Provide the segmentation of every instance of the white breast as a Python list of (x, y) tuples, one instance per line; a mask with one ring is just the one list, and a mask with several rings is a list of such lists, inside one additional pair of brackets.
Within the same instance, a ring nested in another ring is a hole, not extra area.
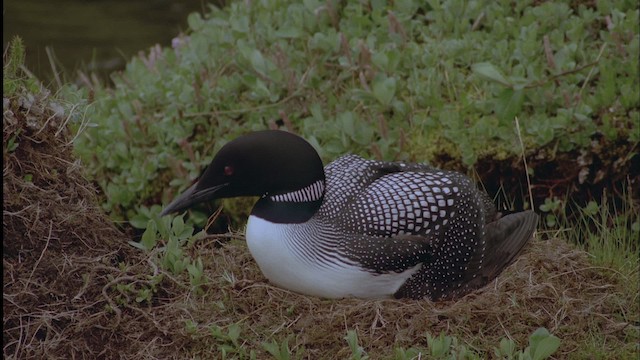
[[(401, 273), (374, 274), (349, 263), (349, 259), (328, 261), (324, 258), (304, 255), (318, 250), (311, 247), (321, 239), (310, 239), (304, 244), (294, 240), (300, 236), (321, 236), (318, 231), (311, 229), (309, 224), (276, 224), (254, 216), (250, 216), (247, 223), (246, 236), (249, 249), (264, 275), (275, 285), (297, 292), (309, 295), (328, 298), (354, 297), (365, 298), (380, 298), (391, 297), (408, 278), (421, 268), (422, 263)], [(306, 250), (300, 247), (307, 246)]]

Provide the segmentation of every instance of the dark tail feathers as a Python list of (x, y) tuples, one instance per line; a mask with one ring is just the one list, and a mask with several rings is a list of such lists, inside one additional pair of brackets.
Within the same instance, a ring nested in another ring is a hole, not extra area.
[(532, 236), (537, 226), (538, 215), (531, 211), (525, 211), (506, 215), (485, 225), (483, 239), (485, 243), (484, 251), (478, 248), (466, 266), (466, 270), (457, 282), (437, 283), (437, 292), (435, 287), (430, 287), (434, 279), (430, 278), (431, 274), (427, 271), (422, 271), (410, 279), (394, 294), (396, 298), (405, 297), (418, 298), (425, 295), (421, 292), (411, 292), (421, 285), (428, 289), (429, 298), (435, 301), (440, 300), (455, 299), (484, 286), (499, 275), (518, 255)]
[(443, 295), (441, 299), (450, 299), (462, 296), (471, 291), (481, 288), (494, 279), (516, 258), (530, 239), (537, 226), (538, 215), (531, 211), (525, 211), (506, 215), (485, 225), (485, 253), (478, 252), (471, 260), (468, 266), (469, 270), (460, 281), (459, 290), (452, 284), (451, 289), (457, 289)]
[(531, 238), (537, 226), (539, 216), (532, 211), (524, 211), (503, 216), (503, 217), (486, 225), (484, 238), (486, 246), (485, 256), (480, 276), (488, 281), (490, 281), (500, 274), (501, 271), (513, 261), (522, 250), (524, 246)]

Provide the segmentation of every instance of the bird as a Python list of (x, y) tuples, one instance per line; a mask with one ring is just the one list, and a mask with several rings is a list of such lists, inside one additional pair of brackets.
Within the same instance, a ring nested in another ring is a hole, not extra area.
[(538, 215), (530, 210), (502, 215), (485, 192), (480, 190), (472, 180), (462, 173), (440, 169), (427, 164), (369, 160), (353, 154), (342, 155), (325, 167), (316, 149), (302, 137), (284, 130), (260, 130), (239, 136), (222, 147), (192, 186), (180, 194), (163, 209), (161, 216), (186, 210), (201, 202), (225, 198), (253, 196), (258, 198), (248, 218), (245, 232), (248, 249), (264, 276), (274, 285), (301, 294), (324, 298), (401, 299), (454, 300), (483, 287), (498, 276), (522, 251), (537, 227)]

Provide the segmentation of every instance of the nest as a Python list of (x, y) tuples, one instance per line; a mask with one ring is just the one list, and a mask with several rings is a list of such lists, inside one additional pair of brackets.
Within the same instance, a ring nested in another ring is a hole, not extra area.
[[(238, 324), (242, 330), (236, 347), (255, 351), (260, 359), (268, 356), (261, 343), (287, 339), (292, 352), (304, 350), (305, 359), (347, 359), (352, 353), (344, 338), (348, 330), (356, 330), (360, 345), (373, 358), (391, 358), (395, 347), (427, 347), (426, 333), (455, 335), (470, 348), (489, 356), (501, 338), (512, 338), (524, 349), (529, 335), (538, 327), (545, 327), (563, 341), (555, 357), (568, 358), (578, 348), (588, 346), (595, 332), (604, 339), (600, 345), (605, 352), (638, 346), (629, 340), (638, 335), (638, 324), (629, 324), (623, 319), (638, 319), (637, 298), (625, 298), (624, 286), (638, 286), (637, 269), (633, 280), (590, 263), (587, 254), (556, 238), (532, 241), (518, 260), (489, 285), (456, 301), (435, 303), (409, 300), (325, 300), (296, 294), (269, 285), (251, 258), (244, 243), (235, 235), (205, 238), (187, 249), (189, 256), (203, 259), (205, 282), (196, 291), (185, 274), (175, 275), (157, 267), (157, 252), (146, 253), (128, 245), (129, 237), (117, 228), (99, 207), (96, 187), (83, 176), (80, 163), (73, 157), (72, 136), (66, 123), (68, 118), (44, 93), (37, 96), (24, 95), (4, 100), (3, 241), (3, 353), (5, 358), (107, 358), (140, 359), (200, 357), (219, 358), (221, 346), (231, 345), (211, 331)], [(153, 289), (150, 298), (136, 298), (136, 290)]]

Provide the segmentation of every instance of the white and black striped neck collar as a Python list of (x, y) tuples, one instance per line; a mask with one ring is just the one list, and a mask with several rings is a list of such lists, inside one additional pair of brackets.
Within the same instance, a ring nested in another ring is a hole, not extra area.
[(325, 187), (324, 180), (318, 180), (310, 185), (298, 190), (293, 191), (280, 194), (271, 195), (267, 194), (266, 196), (270, 198), (271, 201), (276, 202), (283, 202), (296, 203), (311, 202), (321, 200), (324, 194), (324, 189)]
[(325, 188), (325, 180), (319, 180), (303, 188), (279, 194), (266, 194), (257, 202), (252, 211), (253, 215), (271, 222), (284, 224), (301, 223), (308, 221), (318, 210), (322, 204), (324, 198)]

